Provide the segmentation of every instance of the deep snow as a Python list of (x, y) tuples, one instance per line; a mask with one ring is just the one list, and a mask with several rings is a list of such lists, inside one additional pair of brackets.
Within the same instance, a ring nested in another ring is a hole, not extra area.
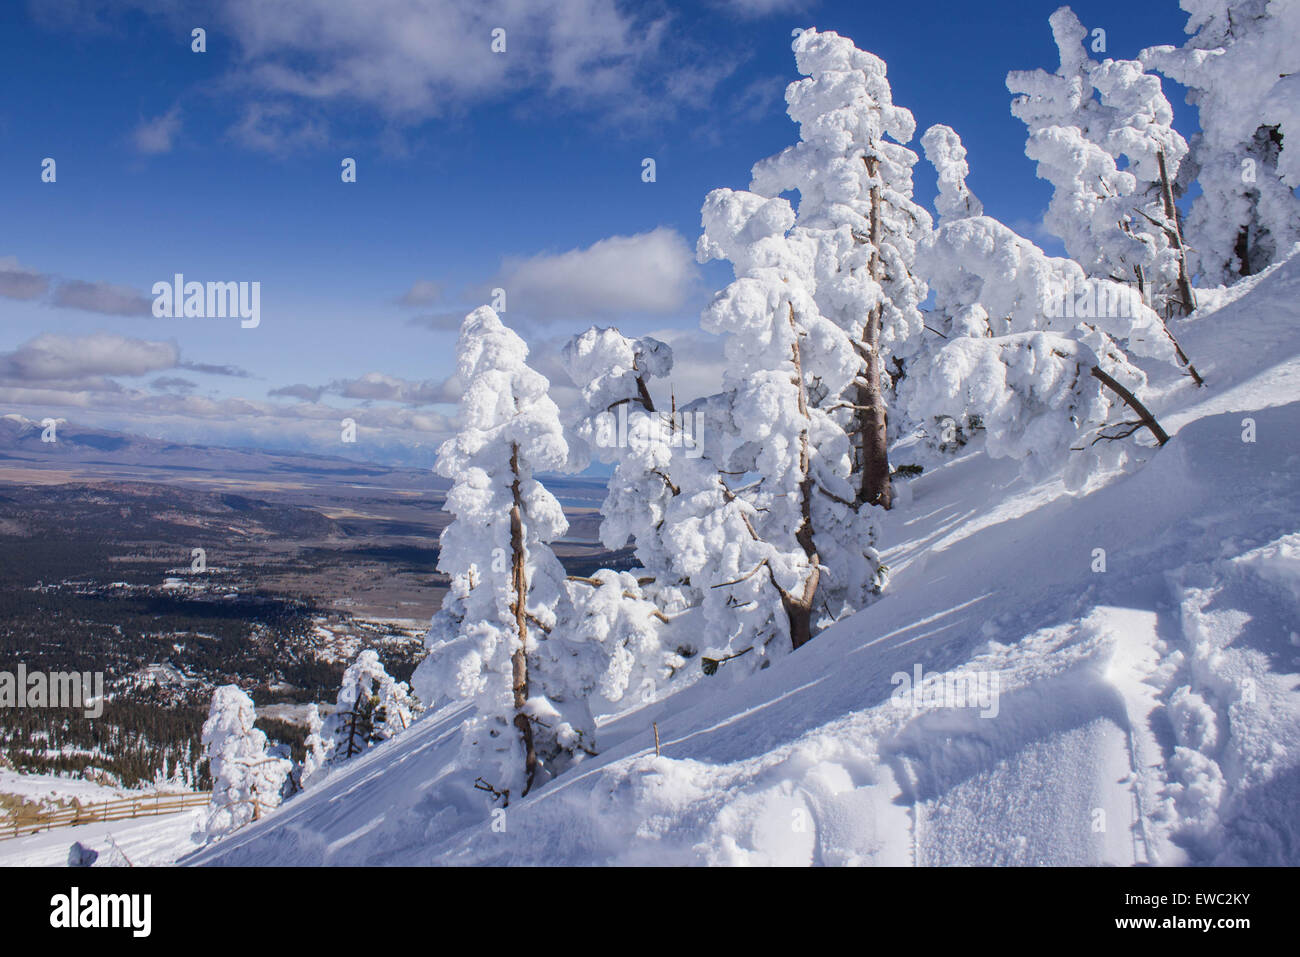
[[(886, 597), (744, 682), (730, 684), (724, 670), (666, 699), (611, 719), (600, 728), (601, 753), (497, 814), (455, 763), (462, 708), (427, 713), (403, 734), (342, 767), (264, 820), (184, 859), (193, 864), (1069, 864), (1300, 863), (1300, 488), (1300, 257), (1225, 292), (1202, 292), (1202, 309), (1175, 329), (1210, 386), (1197, 391), (1186, 377), (1153, 378), (1152, 408), (1174, 439), (1138, 470), (1097, 482), (1086, 494), (1068, 495), (1058, 481), (1033, 485), (1018, 477), (1016, 463), (971, 451), (916, 479), (881, 528), (891, 580)], [(927, 675), (967, 675), (999, 690), (995, 709), (895, 705), (891, 677), (919, 665)], [(1256, 442), (1242, 441), (1245, 418), (1254, 419)], [(658, 722), (662, 754), (655, 756), (652, 722)]]

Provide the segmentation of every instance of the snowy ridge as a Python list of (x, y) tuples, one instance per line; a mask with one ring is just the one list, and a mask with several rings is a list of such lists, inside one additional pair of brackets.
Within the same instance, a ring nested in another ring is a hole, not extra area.
[[(1300, 335), (1300, 258), (1293, 257), (1258, 278), (1201, 298), (1202, 310), (1176, 325), (1180, 340), (1207, 377), (1204, 391), (1171, 371), (1152, 379), (1153, 410), (1174, 438), (1138, 471), (1096, 479), (1086, 494), (1071, 496), (1057, 480), (1034, 484), (1020, 477), (1017, 463), (972, 451), (916, 478), (881, 524), (882, 559), (893, 571), (886, 597), (740, 683), (704, 678), (669, 698), (620, 714), (600, 727), (601, 751), (509, 807), (503, 822), (457, 764), (463, 705), (423, 715), (409, 730), (340, 768), (266, 818), (185, 859), (192, 864), (1091, 864), (1300, 863), (1300, 521)], [(919, 664), (925, 676), (968, 677), (967, 687), (997, 688), (996, 708), (942, 708), (924, 700), (895, 704), (896, 675), (912, 676)], [(1255, 442), (1243, 441), (1244, 418), (1253, 420)]]

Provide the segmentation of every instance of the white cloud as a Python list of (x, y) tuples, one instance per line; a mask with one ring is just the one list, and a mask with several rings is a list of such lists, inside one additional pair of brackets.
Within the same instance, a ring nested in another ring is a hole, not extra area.
[[(221, 13), (245, 59), (239, 74), (267, 92), (313, 100), (345, 99), (368, 105), (391, 117), (423, 118), (457, 110), (471, 100), (532, 84), (586, 98), (628, 91), (644, 62), (658, 52), (663, 40), (665, 22), (629, 15), (612, 0), (370, 0), (363, 4), (340, 3), (335, 0), (226, 0)], [(506, 53), (492, 52), (492, 30), (506, 29)]]
[(411, 406), (422, 406), (438, 404), (454, 404), (459, 400), (462, 388), (455, 374), (445, 379), (416, 381), (376, 371), (372, 371), (356, 378), (335, 380), (325, 385), (315, 386), (299, 383), (272, 389), (267, 394), (272, 397), (295, 398), (313, 403), (319, 402), (323, 395), (331, 395), (368, 402), (391, 402)]
[(91, 282), (80, 280), (66, 280), (56, 286), (51, 303), (56, 306), (114, 315), (135, 316), (152, 316), (152, 300), (131, 288), (103, 282)]
[[(132, 288), (104, 282), (93, 282), (75, 279), (59, 280), (56, 276), (21, 265), (15, 257), (0, 257), (0, 296), (27, 301), (43, 299), (50, 305), (111, 315), (152, 316), (152, 300)], [(52, 288), (53, 293), (46, 298)]]
[(71, 380), (86, 376), (139, 375), (175, 368), (179, 360), (179, 350), (175, 343), (144, 340), (101, 332), (83, 336), (67, 336), (49, 333), (35, 337), (11, 352), (0, 356), (0, 379), (39, 382), (43, 380)]
[(154, 389), (162, 392), (185, 393), (191, 393), (197, 389), (197, 384), (190, 380), (181, 377), (169, 376), (162, 376), (152, 380), (151, 385)]
[[(59, 408), (66, 410), (63, 420), (181, 442), (215, 445), (306, 451), (344, 456), (365, 461), (430, 466), (439, 443), (454, 431), (450, 419), (436, 412), (397, 407), (339, 407), (315, 403), (276, 405), (235, 398), (223, 399), (140, 390), (124, 390), (116, 394), (13, 388), (0, 384), (0, 411), (17, 410), (38, 421)], [(340, 443), (340, 420), (352, 417), (358, 425), (358, 443)]]
[(245, 378), (250, 378), (251, 374), (245, 370), (229, 364), (217, 364), (188, 361), (178, 362), (176, 368), (211, 375)]
[(652, 380), (651, 386), (656, 402), (666, 407), (670, 406), (671, 397), (675, 397), (678, 408), (697, 398), (717, 393), (722, 388), (722, 379), (726, 369), (723, 341), (720, 337), (696, 329), (663, 329), (651, 331), (648, 335), (665, 342), (672, 348), (674, 359), (672, 371), (666, 379)]
[[(439, 442), (452, 434), (450, 418), (436, 411), (405, 405), (359, 403), (332, 405), (316, 401), (329, 388), (290, 387), (272, 392), (308, 399), (294, 404), (239, 398), (194, 395), (194, 382), (173, 376), (158, 376), (146, 386), (125, 386), (98, 373), (133, 375), (186, 365), (177, 361), (175, 345), (98, 334), (84, 337), (42, 336), (0, 357), (0, 411), (25, 411), (38, 420), (64, 409), (68, 420), (183, 442), (302, 450), (345, 455), (363, 460), (428, 465)], [(346, 417), (356, 420), (361, 440), (356, 446), (339, 447), (339, 422)], [(424, 386), (376, 374), (362, 379), (387, 385), (392, 396), (400, 397), (403, 389)]]
[(146, 154), (157, 154), (170, 152), (173, 147), (173, 141), (179, 132), (181, 124), (179, 106), (173, 106), (169, 111), (151, 120), (142, 121), (132, 134), (133, 141), (137, 150)]
[(457, 401), (460, 391), (453, 378), (445, 380), (427, 380), (418, 382), (378, 372), (370, 372), (356, 379), (336, 380), (324, 390), (346, 398), (397, 402), (409, 405), (423, 405)]
[(769, 16), (778, 13), (787, 13), (801, 11), (811, 5), (807, 0), (716, 0), (721, 6), (738, 17), (746, 19), (754, 19)]
[(20, 265), (15, 257), (0, 257), (0, 296), (21, 300), (28, 300), (40, 298), (47, 292), (50, 280), (48, 276), (30, 268)]
[(401, 305), (416, 306), (428, 305), (438, 300), (441, 295), (441, 287), (435, 282), (428, 280), (417, 280), (405, 294), (398, 300)]
[[(66, 11), (49, 11), (50, 4), (30, 0), (35, 19), (49, 28), (99, 35), (127, 35), (130, 17), (145, 15), (165, 20), (168, 30), (189, 32), (197, 17), (234, 53), (232, 69), (214, 80), (224, 97), (233, 96), (240, 117), (226, 133), (246, 148), (278, 154), (325, 143), (333, 130), (323, 119), (330, 107), (356, 108), (381, 120), (382, 129), (372, 134), (385, 150), (404, 150), (401, 128), (445, 115), (463, 115), (480, 102), (503, 101), (531, 110), (534, 96), (546, 97), (554, 108), (582, 111), (601, 122), (630, 125), (673, 114), (679, 107), (706, 108), (719, 83), (734, 71), (736, 51), (683, 26), (664, 3), (639, 4), (629, 0), (217, 0), (202, 5), (188, 0), (65, 0)], [(172, 144), (180, 122), (168, 113), (136, 130), (137, 146), (145, 152), (165, 152)], [(506, 51), (493, 52), (493, 30), (505, 29)], [(745, 5), (770, 3), (774, 0), (746, 0)]]
[(309, 402), (317, 402), (326, 389), (322, 386), (315, 387), (300, 383), (277, 388), (268, 391), (268, 396), (294, 398)]
[[(106, 376), (137, 376), (168, 370), (181, 370), (225, 377), (248, 378), (250, 373), (231, 365), (183, 361), (176, 342), (138, 339), (105, 332), (77, 336), (49, 333), (39, 335), (7, 353), (0, 353), (0, 382), (46, 388), (67, 388), (92, 391), (120, 391), (121, 387)], [(186, 380), (172, 378), (156, 380), (173, 384)]]
[(227, 132), (233, 140), (250, 149), (273, 154), (282, 154), (304, 147), (320, 146), (328, 140), (327, 127), (323, 121), (304, 114), (302, 110), (284, 102), (255, 102), (246, 105), (239, 120)]
[(560, 319), (610, 318), (632, 314), (666, 315), (681, 310), (697, 281), (698, 275), (692, 250), (677, 231), (662, 227), (647, 233), (605, 238), (588, 247), (553, 255), (544, 254), (525, 259), (507, 259), (495, 284), (506, 290), (508, 308), (532, 318), (545, 320)]

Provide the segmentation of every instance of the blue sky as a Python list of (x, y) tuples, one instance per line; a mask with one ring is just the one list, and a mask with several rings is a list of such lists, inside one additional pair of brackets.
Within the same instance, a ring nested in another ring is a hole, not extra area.
[[(1058, 253), (1038, 225), (1051, 193), (1024, 155), (1025, 128), (1008, 112), (1007, 71), (1057, 65), (1047, 19), (1056, 2), (916, 0), (903, 4), (727, 0), (690, 4), (573, 0), (372, 0), (79, 1), (5, 5), (0, 17), (0, 55), (5, 63), (0, 126), (0, 411), (54, 417), (177, 439), (322, 450), (426, 465), (450, 424), (455, 321), (498, 285), (508, 289), (507, 319), (533, 344), (538, 364), (564, 392), (555, 356), (561, 341), (595, 322), (668, 338), (678, 346), (678, 395), (708, 392), (721, 357), (696, 327), (700, 306), (728, 278), (719, 264), (698, 268), (691, 259), (704, 195), (715, 186), (745, 187), (751, 164), (795, 141), (796, 129), (784, 114), (783, 89), (796, 75), (789, 46), (792, 27), (835, 29), (887, 61), (895, 102), (912, 109), (920, 131), (939, 121), (957, 128), (970, 152), (970, 184), (993, 214)], [(261, 282), (261, 325), (243, 330), (235, 319), (157, 319), (140, 309), (154, 283), (180, 272), (195, 280)], [(1074, 2), (1085, 25), (1107, 30), (1107, 56), (1132, 58), (1143, 46), (1182, 42), (1186, 17), (1173, 0)], [(1196, 130), (1181, 89), (1165, 84), (1182, 133)], [(346, 413), (358, 418), (362, 442), (342, 449), (337, 422)], [(930, 204), (933, 171), (918, 164), (918, 199)], [(357, 183), (340, 182), (342, 158), (357, 160)], [(490, 51), (492, 28), (506, 29), (506, 53)], [(191, 52), (193, 27), (206, 29), (207, 52)], [(45, 156), (57, 161), (57, 182), (40, 181)], [(645, 157), (656, 162), (656, 182), (640, 179)]]

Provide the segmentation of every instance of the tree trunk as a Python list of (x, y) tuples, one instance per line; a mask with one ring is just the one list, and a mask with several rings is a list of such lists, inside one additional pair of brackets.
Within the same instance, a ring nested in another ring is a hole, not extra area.
[[(869, 504), (888, 509), (892, 507), (892, 488), (888, 458), (887, 435), (887, 413), (881, 385), (881, 367), (879, 346), (884, 303), (878, 303), (869, 313), (862, 335), (865, 368), (859, 378), (855, 402), (853, 431), (858, 447), (859, 484), (856, 505)], [(873, 279), (880, 282), (881, 192), (877, 184), (870, 189), (870, 240), (872, 247), (869, 269)], [(876, 177), (880, 162), (873, 157), (864, 157), (869, 175)]]
[(636, 378), (636, 384), (638, 392), (638, 398), (646, 412), (653, 414), (656, 410), (651, 396), (645, 382), (644, 377), (638, 374)]
[(357, 698), (349, 715), (348, 738), (347, 747), (345, 758), (350, 758), (362, 752), (360, 748), (356, 746), (356, 740), (358, 736), (358, 730), (357, 726), (359, 715), (360, 697)]
[(812, 639), (812, 610), (820, 576), (820, 559), (815, 544), (811, 508), (814, 478), (811, 473), (811, 459), (809, 445), (810, 417), (803, 378), (798, 329), (791, 304), (789, 316), (794, 335), (793, 352), (794, 375), (798, 391), (798, 408), (807, 423), (800, 433), (800, 464), (802, 479), (799, 486), (800, 496), (801, 521), (795, 535), (809, 563), (809, 575), (805, 581), (802, 595), (796, 597), (779, 588), (783, 608), (787, 614), (793, 651)]
[(812, 639), (812, 619), (813, 603), (819, 582), (821, 568), (815, 564), (811, 569), (802, 595), (795, 596), (779, 588), (783, 608), (788, 618), (792, 646), (792, 650), (797, 650)]
[(1134, 411), (1157, 439), (1158, 446), (1162, 446), (1168, 442), (1170, 437), (1158, 423), (1150, 411), (1127, 389), (1097, 366), (1091, 368), (1091, 375), (1096, 378), (1113, 391)]
[(1240, 264), (1238, 272), (1242, 278), (1252, 275), (1250, 263), (1250, 255), (1249, 228), (1243, 226), (1239, 231), (1234, 246), (1234, 252), (1237, 256)]
[(512, 559), (512, 571), (511, 584), (513, 595), (511, 610), (514, 615), (519, 643), (512, 656), (512, 679), (513, 701), (516, 712), (513, 722), (521, 737), (525, 753), (525, 784), (521, 796), (526, 796), (533, 786), (537, 763), (537, 758), (532, 726), (525, 711), (529, 693), (526, 647), (527, 635), (527, 621), (526, 602), (528, 587), (526, 575), (521, 493), (518, 465), (518, 446), (512, 443), (511, 460), (513, 503), (510, 513), (510, 524)]
[(1174, 244), (1179, 256), (1179, 292), (1184, 315), (1190, 314), (1196, 307), (1195, 295), (1191, 283), (1187, 259), (1186, 248), (1183, 241), (1171, 183), (1168, 176), (1164, 151), (1159, 149), (1157, 156), (1161, 185), (1162, 200), (1168, 224), (1169, 237)]

